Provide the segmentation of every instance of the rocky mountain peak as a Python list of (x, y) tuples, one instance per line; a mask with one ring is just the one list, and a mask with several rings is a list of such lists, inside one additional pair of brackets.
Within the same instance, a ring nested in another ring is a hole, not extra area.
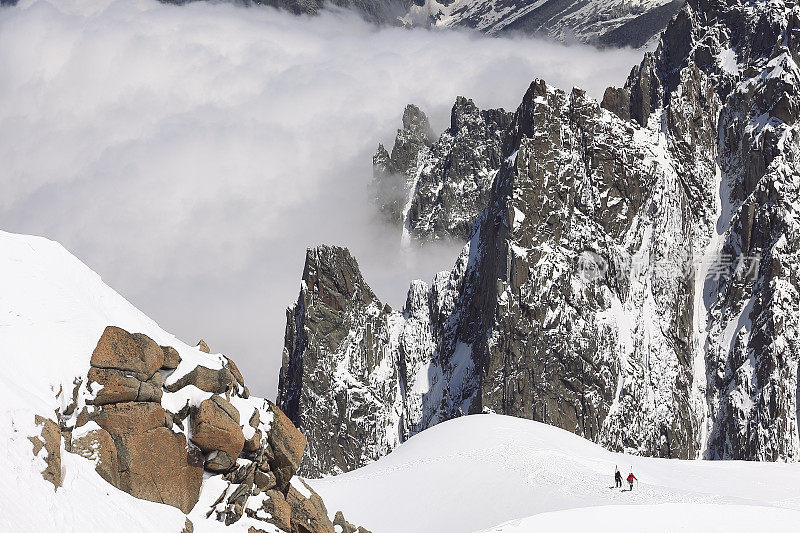
[(416, 105), (408, 104), (404, 111), (402, 121), (403, 125), (403, 129), (398, 131), (398, 135), (402, 133), (406, 135), (414, 138), (419, 142), (426, 145), (432, 144), (435, 140), (435, 136), (430, 126), (427, 116)]
[(451, 111), (451, 126), (433, 143), (431, 135), (420, 135), (416, 122), (427, 125), (427, 119), (406, 119), (410, 112), (413, 117), (425, 117), (415, 106), (408, 106), (404, 115), (404, 129), (399, 131), (390, 157), (381, 145), (373, 159), (376, 202), (388, 220), (404, 227), (404, 238), (424, 241), (454, 238), (464, 240), (469, 237), (473, 220), (485, 204), (493, 178), (501, 162), (504, 139), (504, 132), (511, 120), (511, 114), (501, 109), (484, 111), (477, 108), (472, 100), (458, 96)]
[[(455, 237), (467, 242), (451, 272), (437, 275), (430, 286), (413, 282), (404, 313), (384, 315), (368, 329), (349, 329), (348, 340), (381, 329), (380, 337), (371, 336), (369, 354), (383, 354), (383, 381), (370, 378), (370, 390), (392, 391), (378, 402), (349, 399), (348, 409), (372, 409), (385, 424), (364, 421), (355, 432), (383, 432), (386, 447), (443, 420), (465, 413), (492, 411), (541, 421), (572, 431), (611, 449), (661, 457), (795, 460), (800, 454), (796, 399), (799, 317), (792, 307), (799, 300), (800, 232), (798, 100), (800, 92), (797, 46), (800, 9), (794, 2), (725, 2), (690, 0), (668, 25), (655, 52), (646, 54), (622, 88), (609, 88), (600, 104), (576, 88), (568, 93), (535, 79), (515, 113), (479, 110), (463, 97), (455, 102), (450, 127), (432, 144), (417, 151), (417, 165), (406, 167), (407, 200), (401, 217), (405, 237), (421, 240)], [(347, 342), (330, 352), (323, 366), (347, 353), (363, 351), (365, 344)], [(339, 459), (336, 472), (362, 464)]]
[(302, 279), (308, 292), (313, 295), (333, 310), (341, 312), (345, 310), (355, 301), (367, 306), (377, 300), (371, 289), (363, 279), (357, 261), (352, 256), (347, 248), (323, 245), (307, 250)]

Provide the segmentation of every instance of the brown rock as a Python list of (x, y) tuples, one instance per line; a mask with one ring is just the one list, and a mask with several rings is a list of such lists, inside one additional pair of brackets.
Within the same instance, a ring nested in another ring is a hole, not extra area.
[(266, 492), (267, 498), (262, 507), (272, 518), (267, 521), (287, 532), (292, 531), (291, 526), (292, 510), (290, 505), (285, 499), (283, 494), (276, 490), (269, 490)]
[(191, 416), (192, 440), (203, 452), (208, 453), (215, 451), (223, 451), (235, 461), (242, 451), (245, 439), (239, 423), (239, 413), (233, 405), (221, 397), (215, 395), (201, 403), (199, 407), (194, 409)]
[(233, 375), (226, 367), (218, 370), (212, 369), (202, 366), (197, 366), (191, 371), (173, 383), (165, 386), (166, 390), (170, 392), (175, 392), (188, 385), (193, 385), (204, 391), (216, 394), (222, 394), (235, 388), (235, 379)]
[(138, 333), (132, 335), (123, 329), (113, 326), (108, 326), (104, 331), (92, 355), (90, 363), (94, 367), (98, 368), (119, 370), (133, 375), (141, 381), (147, 381), (163, 364), (164, 354), (160, 347), (146, 335)]
[(232, 359), (226, 357), (227, 361), (227, 367), (235, 379), (240, 385), (244, 386), (244, 379), (238, 368)]
[(270, 463), (271, 469), (276, 475), (279, 490), (284, 491), (293, 475), (297, 472), (306, 446), (306, 439), (279, 408), (270, 402), (270, 407), (274, 416), (268, 436), (268, 442), (274, 454), (274, 458)]
[(263, 440), (261, 448), (259, 449), (257, 461), (256, 461), (262, 470), (267, 471), (271, 469), (270, 463), (274, 461), (275, 457), (274, 452), (270, 444), (265, 440)]
[(116, 451), (119, 475), (116, 486), (138, 498), (173, 505), (187, 514), (198, 500), (203, 473), (202, 458), (196, 449), (188, 449), (184, 436), (164, 427), (165, 411), (158, 403), (122, 403), (104, 406), (93, 418), (112, 438)]
[(205, 341), (201, 339), (196, 346), (201, 351), (205, 353), (210, 353), (210, 349), (209, 347)]
[(58, 425), (53, 421), (35, 414), (35, 423), (42, 428), (39, 436), (31, 436), (29, 439), (33, 445), (33, 455), (38, 456), (43, 448), (46, 452), (44, 459), (46, 464), (45, 470), (42, 471), (42, 475), (45, 480), (51, 482), (56, 490), (62, 485), (61, 454), (61, 431)]
[(295, 472), (291, 467), (287, 466), (283, 467), (272, 467), (272, 471), (275, 476), (276, 480), (276, 488), (282, 492), (286, 492), (288, 490), (290, 482)]
[(336, 512), (333, 522), (333, 526), (339, 526), (341, 529), (341, 533), (371, 533), (370, 531), (362, 527), (353, 525), (346, 520), (341, 510)]
[(97, 389), (91, 384), (94, 382), (98, 383), (102, 388), (98, 391), (94, 400), (86, 401), (91, 404), (102, 405), (113, 403), (136, 401), (140, 387), (142, 382), (131, 374), (120, 370), (91, 367), (87, 375), (87, 379), (90, 389)]
[(254, 463), (244, 465), (240, 465), (234, 470), (222, 477), (234, 484), (241, 484), (246, 482), (252, 484), (253, 480), (253, 476), (256, 466)]
[(246, 440), (244, 446), (244, 451), (252, 453), (258, 451), (261, 446), (261, 442), (263, 437), (263, 433), (260, 429), (256, 429), (252, 437)]
[(258, 409), (254, 409), (248, 422), (249, 425), (254, 428), (258, 428), (258, 427), (260, 423), (260, 410)]
[(67, 417), (72, 415), (77, 407), (78, 394), (80, 390), (81, 386), (83, 382), (82, 378), (78, 377), (73, 380), (73, 388), (72, 395), (69, 402), (64, 410), (62, 411), (62, 415), (67, 416)]
[(102, 429), (98, 429), (87, 432), (84, 436), (71, 439), (70, 452), (75, 453), (96, 462), (95, 470), (107, 481), (116, 487), (120, 487), (119, 465), (117, 454), (116, 446), (110, 433)]
[(247, 499), (251, 494), (252, 487), (253, 481), (252, 477), (239, 484), (239, 485), (228, 498), (228, 503), (238, 503), (242, 504), (246, 503)]
[(102, 386), (94, 399), (87, 402), (97, 405), (137, 401), (142, 402), (160, 402), (163, 393), (162, 389), (163, 379), (160, 373), (156, 372), (148, 380), (143, 382), (133, 375), (121, 370), (91, 367), (88, 373), (87, 378), (89, 383), (95, 382)]
[(322, 500), (317, 493), (312, 490), (301, 478), (296, 479), (311, 493), (311, 497), (307, 498), (299, 491), (295, 487), (290, 485), (289, 489), (286, 495), (286, 500), (289, 504), (291, 508), (291, 529), (292, 533), (335, 533), (334, 527), (328, 516), (327, 510)]
[(161, 346), (162, 351), (164, 355), (164, 361), (161, 368), (165, 370), (171, 370), (177, 368), (181, 361), (181, 357), (175, 348), (168, 346)]
[(193, 533), (194, 531), (193, 523), (187, 518), (186, 517), (185, 524), (185, 525), (181, 533)]
[(245, 441), (244, 451), (251, 453), (259, 451), (262, 447), (263, 432), (259, 429), (258, 429), (260, 421), (260, 410), (254, 409), (248, 423), (250, 427), (255, 429), (253, 436)]

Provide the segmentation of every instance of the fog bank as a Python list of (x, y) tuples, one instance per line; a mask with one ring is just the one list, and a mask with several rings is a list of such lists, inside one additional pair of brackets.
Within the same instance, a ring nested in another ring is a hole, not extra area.
[(378, 297), (399, 309), (411, 278), (430, 279), (436, 271), (451, 268), (457, 246), (400, 251), (398, 231), (378, 225), (368, 197), (372, 155), (379, 141), (390, 147), (406, 104), (413, 101), (428, 113), (437, 132), (447, 126), (450, 107), (458, 94), (473, 98), (477, 106), (516, 108), (530, 82), (538, 76), (563, 89), (577, 84), (599, 98), (607, 84), (621, 84), (641, 54), (634, 51), (600, 51), (584, 46), (566, 46), (534, 39), (488, 38), (474, 33), (376, 28), (345, 12), (329, 12), (317, 17), (298, 17), (268, 8), (245, 8), (224, 4), (195, 3), (179, 7), (148, 0), (75, 0), (54, 2), (26, 1), (0, 10), (0, 229), (57, 239), (160, 325), (191, 343), (200, 338), (237, 361), (254, 393), (274, 398), (283, 341), (285, 310), (297, 297), (306, 247), (324, 243), (349, 246)]

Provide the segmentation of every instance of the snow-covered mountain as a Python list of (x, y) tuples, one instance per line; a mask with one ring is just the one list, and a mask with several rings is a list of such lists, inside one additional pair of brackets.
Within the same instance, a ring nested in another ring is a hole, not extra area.
[[(332, 505), (348, 505), (352, 516), (385, 533), (458, 533), (478, 531), (511, 533), (592, 531), (607, 532), (632, 531), (654, 533), (694, 531), (725, 533), (763, 531), (795, 531), (800, 517), (800, 500), (793, 489), (800, 480), (800, 469), (793, 465), (771, 463), (688, 461), (646, 458), (610, 452), (564, 430), (527, 420), (497, 415), (474, 415), (448, 421), (411, 438), (386, 457), (357, 471), (308, 482)], [(616, 465), (626, 477), (631, 469), (639, 480), (632, 491), (615, 489), (613, 476)]]
[[(401, 25), (408, 16), (409, 11), (414, 2), (420, 0), (227, 0), (235, 3), (251, 7), (266, 6), (282, 9), (298, 15), (316, 15), (323, 9), (327, 7), (350, 9), (357, 13), (367, 21), (378, 24)], [(181, 5), (200, 0), (158, 0), (164, 3)], [(10, 0), (14, 3), (18, 0)]]
[[(463, 237), (461, 222), (485, 200), (468, 242), (451, 271), (438, 274), (430, 285), (413, 282), (403, 311), (389, 310), (373, 295), (346, 249), (322, 248), (308, 252), (300, 299), (290, 311), (278, 402), (303, 432), (317, 422), (303, 467), (307, 475), (347, 471), (373, 461), (419, 431), (462, 414), (490, 411), (546, 422), (598, 442), (608, 449), (658, 457), (797, 461), (799, 452), (797, 402), (799, 337), (800, 199), (798, 115), (800, 7), (791, 2), (690, 0), (672, 20), (654, 53), (647, 53), (622, 88), (609, 88), (601, 104), (576, 89), (568, 93), (536, 80), (505, 128), (476, 110), (471, 121), (457, 122), (437, 141), (400, 130), (401, 158), (380, 149), (375, 159), (377, 181), (397, 173), (407, 195), (400, 217), (410, 238)], [(416, 111), (411, 126), (425, 123)]]
[[(250, 395), (233, 361), (220, 354), (211, 354), (203, 342), (192, 348), (169, 334), (102, 282), (101, 278), (55, 242), (41, 238), (0, 232), (0, 349), (5, 367), (0, 376), (0, 468), (4, 474), (0, 489), (0, 528), (4, 531), (102, 531), (180, 532), (259, 531), (269, 533), (303, 531), (315, 533), (334, 533), (334, 526), (321, 499), (295, 473), (306, 443), (302, 436), (271, 402)], [(338, 531), (356, 532), (341, 516)]]
[(403, 239), (432, 240), (453, 237), (463, 242), (469, 238), (475, 219), (487, 203), (492, 183), (501, 165), (505, 135), (514, 115), (502, 109), (482, 111), (470, 100), (459, 96), (452, 109), (450, 126), (437, 140), (433, 137), (426, 115), (415, 106), (409, 105), (404, 112), (402, 129), (398, 132), (390, 155), (381, 144), (373, 158), (375, 199), (387, 221), (403, 226)]
[(412, 12), (424, 11), (431, 17), (435, 25), (441, 27), (470, 27), (492, 34), (511, 32), (545, 35), (563, 41), (575, 40), (605, 45), (642, 47), (663, 30), (670, 19), (682, 6), (684, 0), (464, 0), (446, 1), (428, 0), (422, 8), (412, 7)]
[[(379, 24), (448, 28), (471, 28), (490, 34), (515, 33), (544, 36), (566, 42), (576, 41), (604, 46), (641, 48), (652, 41), (666, 26), (671, 17), (681, 8), (683, 0), (407, 0), (235, 0), (246, 5), (256, 6), (265, 5), (287, 10), (296, 14), (315, 14), (327, 7), (348, 8), (359, 14), (366, 20)], [(184, 4), (193, 0), (160, 0), (165, 3)]]

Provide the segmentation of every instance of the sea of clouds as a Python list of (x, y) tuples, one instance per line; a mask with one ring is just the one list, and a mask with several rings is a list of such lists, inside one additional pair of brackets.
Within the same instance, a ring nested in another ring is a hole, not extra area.
[(0, 12), (0, 229), (45, 236), (60, 242), (164, 328), (192, 343), (203, 337), (213, 349), (235, 358), (255, 394), (274, 398), (283, 342), (286, 309), (297, 297), (306, 248), (324, 243), (349, 246), (378, 297), (399, 309), (411, 278), (430, 280), (436, 271), (451, 268), (461, 242), (418, 250), (401, 248), (399, 230), (378, 224), (367, 188), (372, 176), (371, 156), (380, 141), (390, 148), (405, 105), (412, 101), (428, 112), (435, 130), (442, 131), (448, 124), (450, 107), (458, 94), (473, 98), (478, 106), (516, 108), (530, 82), (538, 76), (559, 87), (581, 86), (599, 98), (607, 85), (620, 85), (642, 53), (629, 50), (602, 51), (579, 45), (568, 46), (531, 38), (489, 38), (469, 32), (377, 28), (344, 11), (326, 12), (316, 17), (298, 17), (269, 8), (200, 2), (181, 6), (162, 5), (154, 0), (27, 0)]

